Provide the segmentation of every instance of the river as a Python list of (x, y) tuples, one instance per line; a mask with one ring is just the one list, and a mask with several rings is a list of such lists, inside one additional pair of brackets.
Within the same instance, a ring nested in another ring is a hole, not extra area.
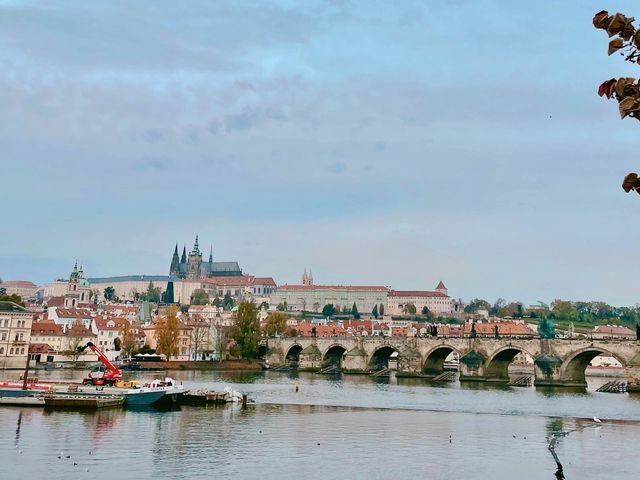
[[(256, 406), (186, 407), (170, 412), (115, 410), (81, 413), (10, 407), (0, 408), (0, 479), (72, 479), (157, 478), (188, 479), (232, 477), (236, 479), (366, 479), (417, 478), (444, 479), (553, 479), (557, 467), (547, 447), (549, 435), (560, 435), (555, 450), (564, 467), (565, 478), (637, 478), (636, 442), (640, 435), (640, 395), (598, 393), (591, 390), (609, 379), (590, 379), (589, 391), (546, 390), (456, 383), (436, 388), (419, 379), (374, 379), (364, 376), (342, 376), (332, 377), (309, 374), (176, 371), (171, 375), (188, 387), (221, 389), (228, 384), (256, 399)], [(49, 378), (78, 380), (83, 372), (61, 371), (45, 373)], [(594, 415), (604, 420), (601, 424), (592, 421)]]

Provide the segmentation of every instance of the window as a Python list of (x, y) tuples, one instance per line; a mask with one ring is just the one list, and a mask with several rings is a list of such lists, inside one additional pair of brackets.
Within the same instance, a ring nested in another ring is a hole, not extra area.
[(0, 354), (4, 354), (4, 347), (0, 347)]
[(5, 332), (3, 332), (1, 336), (2, 341), (6, 341), (7, 337), (7, 333)]
[(25, 349), (23, 348), (21, 348), (21, 354), (24, 354), (25, 353)]
[(14, 350), (12, 347), (10, 350), (10, 354), (12, 355), (14, 351)]

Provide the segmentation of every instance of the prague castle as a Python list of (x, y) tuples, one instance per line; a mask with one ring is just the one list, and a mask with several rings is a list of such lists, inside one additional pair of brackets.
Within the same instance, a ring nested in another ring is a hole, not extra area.
[(203, 255), (200, 250), (198, 236), (196, 235), (194, 246), (187, 256), (186, 251), (186, 246), (183, 247), (182, 257), (179, 257), (177, 244), (176, 244), (170, 267), (169, 275), (177, 277), (181, 279), (197, 279), (217, 277), (242, 276), (242, 271), (237, 262), (214, 262), (212, 247), (210, 250), (208, 262), (203, 261)]

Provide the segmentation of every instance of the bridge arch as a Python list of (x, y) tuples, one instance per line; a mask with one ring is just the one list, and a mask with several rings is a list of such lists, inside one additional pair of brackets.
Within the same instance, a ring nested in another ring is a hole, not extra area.
[(299, 361), (300, 352), (304, 349), (300, 344), (296, 342), (291, 345), (288, 350), (285, 357), (285, 363), (298, 363)]
[(582, 385), (587, 386), (585, 372), (591, 361), (597, 356), (604, 353), (610, 355), (620, 362), (623, 367), (626, 366), (626, 362), (616, 354), (603, 348), (591, 346), (572, 353), (564, 359), (560, 369), (560, 375), (562, 380), (571, 384)]
[(512, 345), (508, 345), (496, 351), (486, 362), (484, 372), (486, 377), (490, 380), (500, 380), (509, 381), (508, 367), (518, 354), (522, 353), (527, 355), (533, 359), (535, 357), (524, 349), (518, 346)]
[(368, 362), (368, 366), (373, 369), (378, 370), (389, 367), (389, 360), (393, 353), (399, 353), (399, 350), (395, 347), (389, 344), (383, 344), (375, 348)]
[(322, 360), (322, 367), (335, 366), (342, 369), (342, 361), (343, 357), (347, 350), (347, 348), (342, 345), (338, 343), (334, 343), (326, 349), (323, 355)]
[(425, 359), (422, 370), (425, 375), (431, 375), (436, 376), (442, 374), (444, 371), (444, 364), (447, 358), (453, 353), (459, 354), (458, 350), (449, 345), (442, 344), (433, 348), (425, 355)]

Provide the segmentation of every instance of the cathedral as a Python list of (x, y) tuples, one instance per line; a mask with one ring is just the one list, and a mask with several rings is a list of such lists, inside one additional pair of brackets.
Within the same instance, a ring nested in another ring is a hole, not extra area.
[(198, 236), (196, 235), (194, 246), (187, 256), (186, 250), (186, 246), (183, 247), (182, 257), (178, 256), (178, 245), (176, 244), (171, 263), (169, 275), (184, 279), (194, 279), (229, 276), (242, 276), (242, 272), (237, 262), (214, 262), (212, 248), (211, 248), (208, 261), (203, 261), (203, 255), (200, 250)]

